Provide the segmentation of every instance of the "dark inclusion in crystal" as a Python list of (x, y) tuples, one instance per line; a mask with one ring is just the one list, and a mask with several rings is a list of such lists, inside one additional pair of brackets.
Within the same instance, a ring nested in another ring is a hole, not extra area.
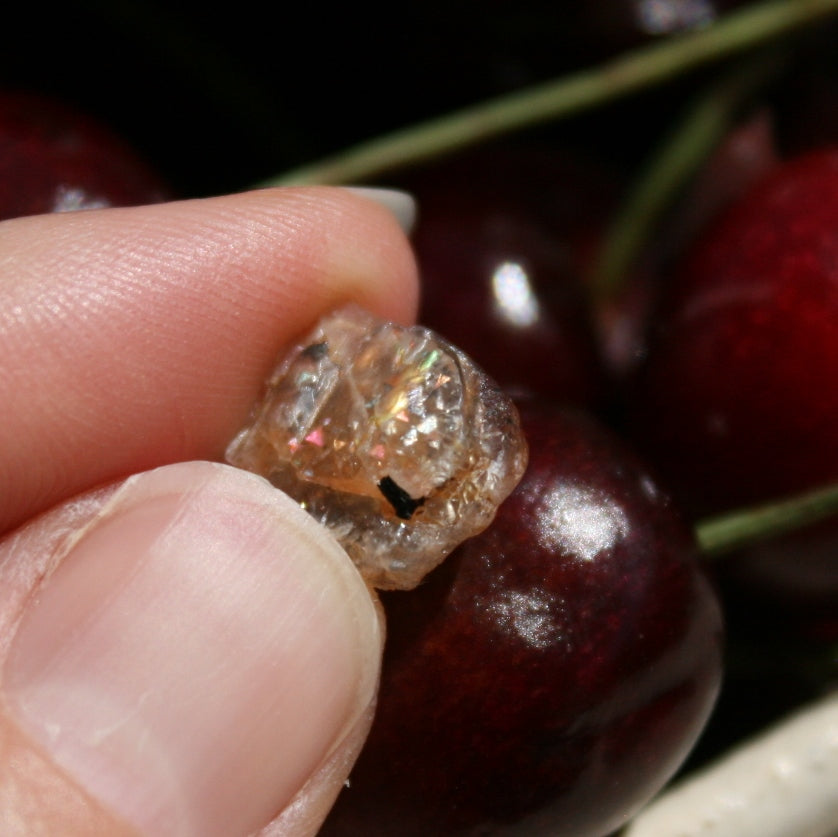
[(328, 344), (325, 342), (318, 342), (310, 345), (303, 349), (301, 355), (314, 361), (319, 361), (328, 355)]
[(414, 499), (392, 479), (386, 475), (378, 484), (379, 489), (386, 499), (389, 501), (398, 517), (404, 520), (410, 520), (416, 509), (424, 504), (424, 498)]

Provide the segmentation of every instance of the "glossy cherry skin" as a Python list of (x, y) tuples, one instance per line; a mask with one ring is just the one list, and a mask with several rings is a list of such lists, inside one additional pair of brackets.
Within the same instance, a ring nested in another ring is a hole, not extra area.
[(838, 170), (838, 149), (826, 149), (791, 160), (774, 169), (718, 220), (668, 278), (667, 293), (633, 402), (633, 425), (650, 457), (697, 514), (785, 495), (838, 479)]
[(19, 92), (0, 92), (0, 220), (20, 216), (78, 209), (136, 205), (161, 201), (169, 196), (168, 190), (158, 175), (124, 142), (90, 117), (64, 104), (34, 94)]
[(485, 532), (466, 542), (414, 592), (383, 595), (389, 627), (379, 704), (370, 739), (321, 834), (415, 837), (458, 835), (605, 835), (617, 828), (668, 780), (693, 744), (713, 704), (720, 681), (720, 612), (714, 595), (697, 566), (691, 533), (642, 467), (613, 435), (579, 414), (530, 405), (522, 414), (532, 459), (524, 479)]
[(594, 404), (603, 392), (602, 369), (580, 275), (597, 226), (604, 222), (610, 194), (588, 167), (563, 154), (530, 149), (501, 148), (474, 152), (436, 168), (411, 176), (405, 183), (418, 199), (419, 217), (413, 240), (424, 284), (420, 321), (458, 344), (508, 391), (535, 393), (576, 404)]

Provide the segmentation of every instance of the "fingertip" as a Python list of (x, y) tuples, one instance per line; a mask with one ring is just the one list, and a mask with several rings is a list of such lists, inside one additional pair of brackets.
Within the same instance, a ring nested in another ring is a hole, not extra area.
[(275, 211), (277, 201), (285, 212), (290, 205), (313, 221), (306, 244), (301, 250), (304, 270), (320, 264), (314, 280), (320, 283), (319, 298), (333, 300), (330, 309), (351, 301), (385, 319), (407, 324), (414, 322), (418, 311), (419, 275), (414, 253), (406, 236), (415, 216), (415, 203), (410, 195), (395, 190), (354, 187), (280, 187), (248, 193), (251, 198), (263, 197), (269, 202), (268, 211)]

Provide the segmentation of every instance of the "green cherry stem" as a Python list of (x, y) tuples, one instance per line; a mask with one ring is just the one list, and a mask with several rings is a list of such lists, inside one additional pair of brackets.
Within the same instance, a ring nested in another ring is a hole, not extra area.
[(536, 124), (574, 115), (658, 83), (672, 79), (700, 66), (766, 43), (797, 28), (812, 25), (824, 18), (838, 13), (838, 0), (765, 0), (728, 15), (706, 28), (671, 37), (656, 44), (632, 51), (603, 65), (476, 105), (360, 144), (331, 157), (293, 170), (266, 182), (261, 186), (362, 183), (404, 165), (413, 164)]
[(634, 261), (649, 240), (659, 219), (719, 143), (735, 118), (744, 101), (778, 72), (783, 62), (777, 51), (773, 49), (768, 53), (739, 63), (719, 81), (700, 94), (688, 107), (684, 117), (651, 156), (617, 213), (594, 266), (591, 285), (596, 299), (603, 303), (615, 295)]
[(711, 558), (764, 539), (793, 531), (807, 524), (816, 522), (838, 513), (838, 484), (823, 488), (780, 501), (746, 508), (701, 521), (694, 527), (700, 549), (706, 557)]

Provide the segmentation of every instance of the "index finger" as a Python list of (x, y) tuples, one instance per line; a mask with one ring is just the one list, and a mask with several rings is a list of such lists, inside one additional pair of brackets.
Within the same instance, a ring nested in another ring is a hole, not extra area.
[(342, 188), (266, 190), (228, 197), (128, 209), (116, 209), (18, 219), (0, 224), (0, 452), (0, 531), (90, 486), (173, 461), (217, 457), (244, 420), (277, 353), (326, 311), (352, 301), (383, 317), (407, 323), (415, 316), (417, 295), (416, 269), (410, 248), (392, 213)]

